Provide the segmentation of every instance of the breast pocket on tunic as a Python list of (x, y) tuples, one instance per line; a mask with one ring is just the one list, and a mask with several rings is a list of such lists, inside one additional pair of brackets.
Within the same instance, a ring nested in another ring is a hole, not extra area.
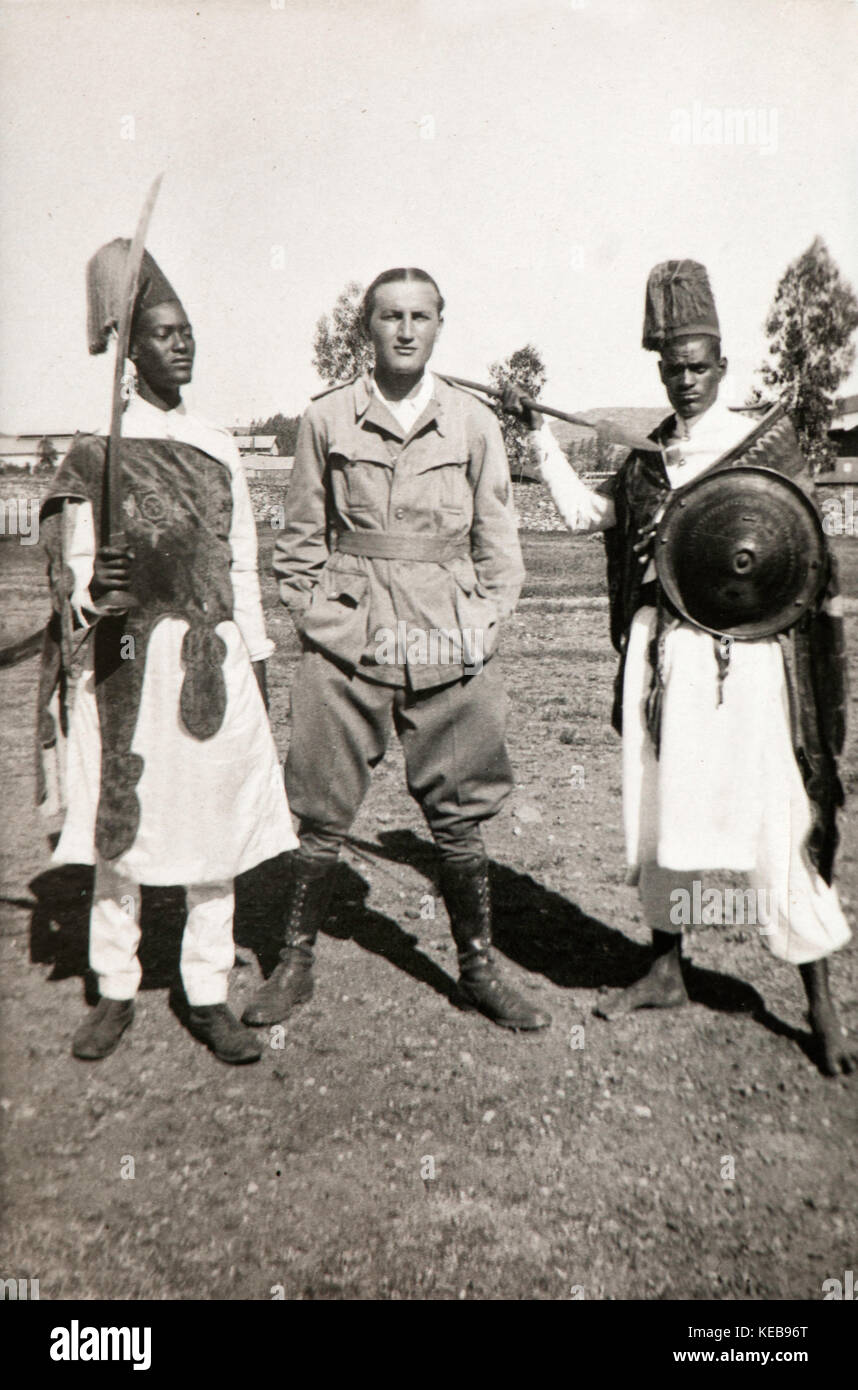
[(362, 451), (353, 445), (332, 446), (329, 452), (329, 465), (331, 484), (336, 509), (343, 519), (356, 512), (359, 518), (371, 510), (386, 515), (392, 472), (390, 460), (379, 448), (377, 457), (372, 457), (374, 441)]
[(441, 520), (444, 532), (458, 530), (464, 525), (469, 527), (473, 516), (473, 496), (467, 473), (468, 459), (455, 456), (430, 460), (415, 469), (414, 480), (418, 493), (420, 508), (436, 514)]

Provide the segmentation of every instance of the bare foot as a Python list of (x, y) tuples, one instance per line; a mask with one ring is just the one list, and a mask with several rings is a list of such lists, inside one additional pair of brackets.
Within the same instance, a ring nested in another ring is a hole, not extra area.
[(624, 990), (618, 992), (603, 1004), (598, 1004), (594, 1010), (597, 1016), (610, 1020), (640, 1008), (666, 1008), (683, 1006), (689, 1000), (682, 977), (681, 966), (677, 955), (670, 953), (657, 958), (646, 975)]
[(809, 1017), (813, 1034), (818, 1050), (818, 1059), (821, 1069), (826, 1075), (833, 1076), (852, 1073), (858, 1069), (858, 1045), (854, 1040), (850, 1040), (833, 1009), (821, 1005), (811, 1010)]

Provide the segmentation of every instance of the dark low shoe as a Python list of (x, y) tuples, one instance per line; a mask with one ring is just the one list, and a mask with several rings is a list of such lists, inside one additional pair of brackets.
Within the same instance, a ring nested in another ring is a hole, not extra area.
[(86, 1060), (98, 1060), (107, 1056), (115, 1050), (123, 1034), (134, 1019), (134, 1000), (114, 1000), (102, 997), (94, 1011), (78, 1028), (73, 1038), (72, 1051), (75, 1057)]
[(262, 1055), (263, 1045), (259, 1038), (242, 1025), (225, 1003), (216, 1005), (191, 1007), (189, 1021), (190, 1031), (210, 1048), (216, 1057), (229, 1064), (242, 1064), (258, 1061)]

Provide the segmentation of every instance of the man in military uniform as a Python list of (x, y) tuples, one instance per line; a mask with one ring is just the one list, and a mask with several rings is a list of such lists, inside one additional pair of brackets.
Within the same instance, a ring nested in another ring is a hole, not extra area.
[(338, 854), (388, 742), (391, 719), (404, 750), (409, 790), (424, 812), (440, 855), (440, 884), (458, 951), (461, 1000), (509, 1029), (540, 1029), (551, 1021), (503, 981), (492, 958), (488, 870), (480, 824), (495, 814), (513, 786), (505, 739), (505, 695), (493, 660), (502, 620), (514, 609), (524, 574), (515, 520), (507, 459), (496, 417), (477, 399), (425, 370), (442, 323), (443, 300), (432, 277), (414, 268), (385, 271), (367, 290), (363, 324), (375, 350), (374, 372), (316, 396), (302, 418), (282, 537), (277, 542), (274, 569), (305, 649), (292, 691), (292, 737), (285, 771), (288, 797), (301, 826), (286, 911), (285, 938), (279, 965), (243, 1014), (254, 1026), (278, 1022), (312, 993), (313, 944), (327, 913)]
[(652, 533), (671, 492), (753, 449), (755, 460), (789, 475), (808, 492), (813, 485), (787, 416), (773, 410), (770, 426), (728, 409), (718, 394), (728, 363), (722, 355), (718, 317), (705, 268), (690, 260), (674, 260), (655, 267), (648, 279), (643, 346), (660, 354), (659, 372), (674, 412), (655, 431), (653, 452), (633, 452), (607, 486), (592, 491), (576, 476), (550, 433), (521, 402), (521, 391), (508, 389), (503, 404), (532, 428), (532, 449), (560, 513), (572, 531), (605, 531), (613, 639), (620, 654), (613, 725), (623, 736), (623, 803), (629, 882), (638, 883), (645, 917), (652, 931), (653, 961), (645, 976), (598, 1008), (606, 1019), (643, 1007), (670, 1007), (687, 1003), (681, 956), (681, 931), (688, 904), (700, 898), (700, 876), (715, 871), (743, 872), (770, 906), (760, 937), (775, 956), (800, 968), (820, 1064), (827, 1074), (853, 1070), (858, 1059), (836, 1016), (828, 983), (828, 957), (851, 937), (832, 880), (837, 837), (835, 815), (844, 797), (836, 768), (844, 737), (845, 667), (836, 584), (831, 563), (827, 588), (799, 623), (776, 635), (727, 643), (673, 611), (657, 578)]

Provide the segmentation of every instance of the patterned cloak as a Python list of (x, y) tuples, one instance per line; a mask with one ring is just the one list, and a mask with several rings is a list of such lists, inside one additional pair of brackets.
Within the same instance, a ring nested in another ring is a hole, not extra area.
[(226, 708), (226, 689), (222, 666), (227, 647), (214, 628), (234, 615), (229, 534), (232, 514), (230, 471), (225, 464), (189, 444), (159, 439), (124, 439), (120, 441), (126, 539), (134, 555), (130, 592), (136, 603), (123, 615), (102, 617), (82, 637), (71, 607), (72, 577), (63, 557), (63, 506), (67, 499), (92, 503), (96, 537), (100, 536), (105, 497), (106, 440), (99, 436), (79, 436), (71, 447), (41, 508), (41, 519), (54, 611), (45, 633), (39, 694), (38, 799), (47, 795), (40, 751), (56, 742), (56, 729), (48, 705), (58, 689), (60, 731), (68, 729), (68, 694), (75, 674), (75, 654), (83, 640), (93, 640), (96, 699), (101, 736), (101, 782), (96, 828), (96, 848), (105, 859), (116, 859), (134, 843), (141, 811), (135, 789), (143, 770), (143, 758), (130, 752), (137, 720), (149, 637), (155, 624), (168, 615), (188, 622), (181, 655), (185, 671), (177, 716), (188, 733), (197, 740), (207, 740), (221, 728)]

